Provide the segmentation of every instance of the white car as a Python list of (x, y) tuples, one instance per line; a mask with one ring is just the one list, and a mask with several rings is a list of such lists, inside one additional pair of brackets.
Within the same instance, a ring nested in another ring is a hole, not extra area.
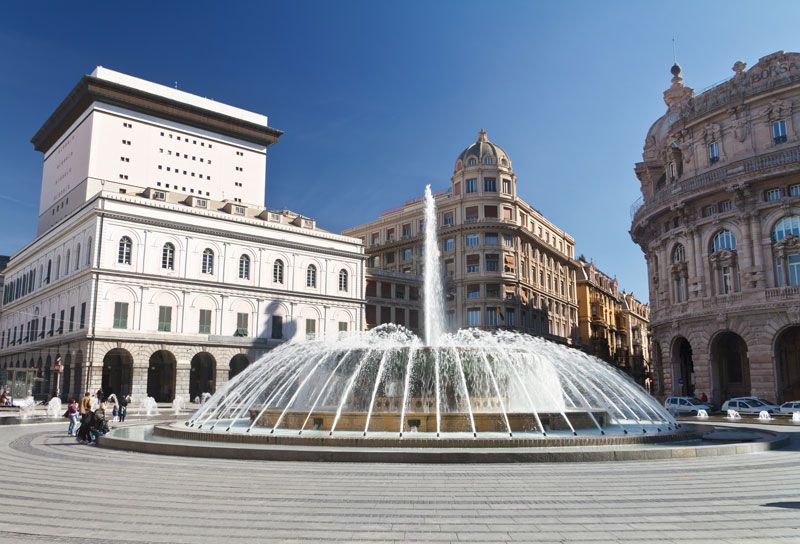
[(697, 415), (699, 410), (705, 410), (708, 414), (711, 410), (710, 406), (695, 398), (689, 397), (669, 397), (665, 400), (664, 407), (673, 415)]
[(721, 408), (722, 412), (726, 412), (729, 410), (734, 410), (741, 414), (750, 414), (757, 415), (762, 411), (766, 411), (771, 414), (779, 413), (781, 408), (776, 405), (770, 404), (760, 399), (753, 397), (742, 397), (738, 398), (734, 398), (724, 402)]
[(781, 414), (788, 414), (790, 415), (795, 412), (800, 412), (800, 401), (790, 401), (784, 403), (780, 405), (779, 410)]

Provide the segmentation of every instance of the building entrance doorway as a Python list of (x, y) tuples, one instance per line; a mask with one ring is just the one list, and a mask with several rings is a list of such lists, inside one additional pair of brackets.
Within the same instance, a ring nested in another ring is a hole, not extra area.
[(113, 393), (119, 398), (131, 394), (132, 380), (133, 360), (131, 354), (127, 351), (121, 348), (116, 348), (109, 351), (103, 358), (103, 366), (101, 387), (106, 398)]
[(679, 337), (673, 345), (673, 352), (672, 356), (675, 381), (673, 385), (673, 391), (683, 396), (693, 397), (695, 392), (694, 377), (694, 365), (692, 357), (692, 348), (687, 338)]
[(213, 356), (206, 352), (202, 352), (195, 355), (191, 361), (190, 378), (189, 391), (191, 400), (194, 401), (197, 397), (201, 397), (203, 393), (209, 393), (213, 394), (215, 390), (216, 374), (216, 362)]
[(149, 360), (147, 386), (147, 395), (154, 398), (156, 402), (171, 402), (174, 398), (176, 371), (176, 360), (173, 354), (166, 350), (159, 350), (152, 354)]
[(776, 343), (776, 360), (778, 365), (779, 389), (780, 400), (784, 402), (800, 399), (800, 326), (796, 326), (788, 329), (781, 333)]
[(719, 395), (718, 400), (723, 401), (733, 397), (746, 396), (751, 394), (750, 370), (747, 354), (747, 347), (745, 341), (736, 333), (727, 331), (719, 334), (712, 343), (711, 351), (715, 390)]
[(247, 356), (243, 354), (236, 354), (231, 360), (229, 364), (229, 380), (231, 379), (243, 371), (250, 363), (250, 362)]

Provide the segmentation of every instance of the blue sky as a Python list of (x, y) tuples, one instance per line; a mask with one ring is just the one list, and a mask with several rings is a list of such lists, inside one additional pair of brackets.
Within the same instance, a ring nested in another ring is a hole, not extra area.
[(661, 95), (669, 84), (673, 34), (677, 35), (678, 58), (688, 84), (699, 90), (732, 75), (730, 68), (740, 58), (752, 66), (758, 58), (777, 50), (800, 51), (800, 2), (675, 1), (667, 2), (416, 2), (398, 2), (78, 2), (3, 3), (0, 36), (0, 254), (13, 254), (35, 235), (42, 156), (31, 148), (30, 138), (80, 77), (98, 64), (164, 84), (178, 82), (180, 89), (269, 115), (271, 125), (286, 132), (270, 153), (267, 177), (267, 207), (287, 207), (316, 218), (321, 226), (336, 231), (374, 219), (380, 212), (421, 194), (425, 184), (447, 188), (455, 158), (482, 127), (512, 157), (520, 195), (576, 238), (577, 249), (644, 299), (648, 284), (641, 250), (628, 238), (630, 204), (640, 195), (632, 164), (641, 159), (642, 139), (651, 123), (665, 111)]

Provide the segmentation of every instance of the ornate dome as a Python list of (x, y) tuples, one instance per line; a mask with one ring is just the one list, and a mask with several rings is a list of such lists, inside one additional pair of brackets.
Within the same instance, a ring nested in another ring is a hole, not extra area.
[(467, 147), (459, 156), (455, 164), (455, 171), (458, 171), (466, 167), (482, 165), (496, 165), (511, 168), (511, 160), (503, 149), (495, 144), (489, 141), (487, 133), (484, 129), (480, 129), (476, 142)]

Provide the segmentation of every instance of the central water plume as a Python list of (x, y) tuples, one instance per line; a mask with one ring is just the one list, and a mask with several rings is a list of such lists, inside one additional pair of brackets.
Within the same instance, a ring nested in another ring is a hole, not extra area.
[(424, 315), (425, 335), (424, 339), (427, 346), (437, 346), (444, 329), (444, 315), (443, 300), (444, 296), (442, 284), (440, 252), (438, 243), (436, 205), (431, 189), (431, 185), (427, 185), (425, 189), (425, 223), (424, 258)]

